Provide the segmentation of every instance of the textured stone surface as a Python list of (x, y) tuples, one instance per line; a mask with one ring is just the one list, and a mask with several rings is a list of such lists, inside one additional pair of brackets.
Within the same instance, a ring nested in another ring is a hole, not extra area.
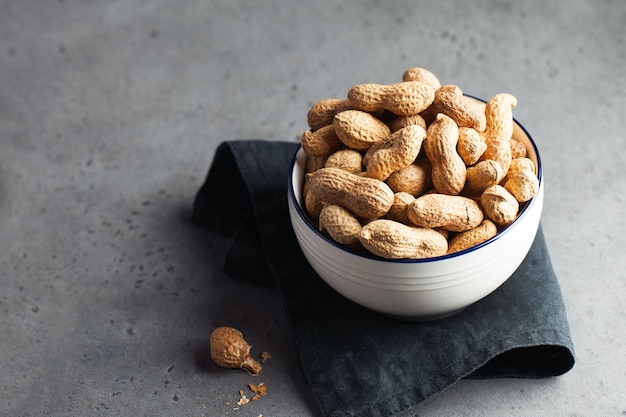
[[(305, 128), (308, 107), (321, 98), (342, 97), (354, 83), (397, 83), (406, 67), (423, 66), (435, 72), (444, 83), (457, 83), (466, 93), (485, 98), (499, 92), (512, 92), (519, 100), (515, 115), (535, 137), (545, 162), (546, 196), (543, 225), (568, 311), (577, 355), (577, 365), (567, 374), (556, 379), (464, 381), (402, 417), (510, 415), (601, 416), (625, 414), (624, 333), (626, 178), (623, 174), (623, 117), (626, 106), (626, 5), (621, 0), (559, 2), (490, 0), (414, 4), (404, 1), (247, 2), (243, 1), (7, 1), (0, 1), (0, 384), (0, 416), (132, 415), (137, 416), (316, 416), (317, 408), (300, 374), (280, 302), (273, 291), (228, 279), (221, 271), (228, 241), (194, 227), (189, 221), (191, 204), (220, 140), (259, 138), (294, 141)], [(220, 323), (241, 327), (252, 345), (273, 355), (259, 380), (269, 386), (268, 395), (235, 411), (239, 393), (251, 381), (247, 374), (219, 369), (207, 361), (208, 333)]]

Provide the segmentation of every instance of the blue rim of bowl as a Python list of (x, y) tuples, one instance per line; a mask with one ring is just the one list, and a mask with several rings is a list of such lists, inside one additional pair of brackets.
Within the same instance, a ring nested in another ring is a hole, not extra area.
[[(533, 197), (529, 202), (524, 203), (515, 221), (501, 230), (493, 237), (482, 243), (467, 249), (457, 252), (436, 257), (424, 258), (387, 259), (365, 252), (357, 252), (341, 244), (336, 242), (321, 232), (316, 227), (302, 208), (295, 195), (293, 180), (293, 172), (301, 146), (298, 146), (290, 165), (288, 181), (289, 196), (295, 208), (298, 215), (313, 232), (327, 243), (349, 254), (367, 259), (396, 263), (426, 263), (459, 257), (465, 254), (476, 251), (499, 239), (507, 233), (511, 227), (518, 223), (535, 203), (537, 197)], [(532, 147), (537, 160), (537, 173), (540, 189), (543, 184), (542, 161), (537, 147), (535, 141), (523, 125), (514, 117), (514, 121), (527, 137)], [(466, 94), (467, 96), (485, 103), (484, 100)]]

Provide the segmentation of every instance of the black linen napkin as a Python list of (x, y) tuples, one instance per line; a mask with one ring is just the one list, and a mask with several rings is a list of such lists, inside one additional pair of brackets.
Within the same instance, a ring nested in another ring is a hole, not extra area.
[(226, 274), (233, 277), (275, 286), (281, 294), (302, 370), (325, 416), (389, 417), (412, 408), (449, 387), (462, 378), (489, 378), (506, 377), (539, 378), (557, 376), (569, 371), (574, 365), (574, 349), (558, 282), (553, 270), (541, 227), (527, 257), (512, 277), (492, 294), (456, 315), (439, 321), (417, 323), (395, 320), (356, 305), (327, 286), (308, 264), (300, 250), (291, 227), (287, 205), (287, 182), (289, 167), (298, 145), (294, 143), (257, 140), (223, 142), (217, 150), (206, 179), (196, 196), (192, 220), (198, 224), (234, 238), (224, 268)]

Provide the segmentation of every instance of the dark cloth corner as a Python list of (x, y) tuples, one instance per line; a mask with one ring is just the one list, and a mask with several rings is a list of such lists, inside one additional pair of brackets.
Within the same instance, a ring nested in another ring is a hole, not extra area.
[(307, 263), (301, 252), (291, 228), (287, 205), (287, 179), (290, 165), (297, 148), (297, 143), (249, 140), (224, 142), (218, 148), (206, 179), (194, 202), (193, 221), (199, 225), (234, 238), (224, 269), (228, 276), (276, 287), (283, 301), (302, 370), (325, 416), (389, 417), (414, 407), (463, 378), (495, 378), (502, 377), (541, 378), (557, 376), (569, 371), (574, 365), (574, 350), (558, 282), (553, 270), (541, 227), (525, 261), (510, 279), (494, 293), (458, 314), (447, 319), (424, 323), (414, 323), (394, 320), (356, 305), (336, 293), (321, 280)]

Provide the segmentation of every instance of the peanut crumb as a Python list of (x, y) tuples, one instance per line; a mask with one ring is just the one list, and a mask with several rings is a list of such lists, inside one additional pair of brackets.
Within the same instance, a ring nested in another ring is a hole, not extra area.
[(242, 394), (241, 397), (237, 403), (237, 405), (242, 406), (246, 404), (248, 404), (249, 400), (245, 394)]
[(267, 393), (267, 386), (262, 382), (258, 384), (248, 384), (249, 387), (251, 391), (260, 396), (265, 396)]

